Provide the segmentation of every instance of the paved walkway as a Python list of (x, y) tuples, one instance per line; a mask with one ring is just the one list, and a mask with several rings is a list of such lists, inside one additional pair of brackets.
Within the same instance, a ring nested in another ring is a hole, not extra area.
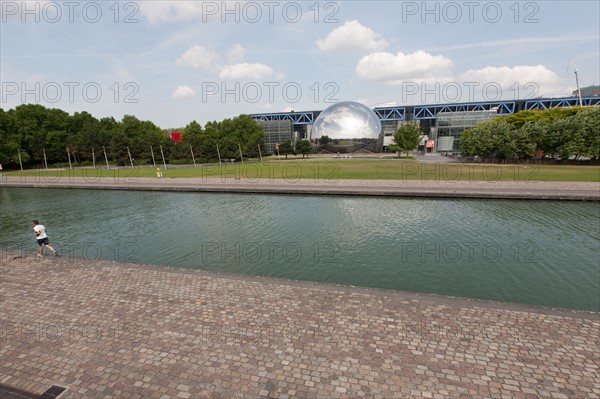
[(51, 257), (39, 259), (27, 254), (4, 251), (0, 263), (0, 383), (39, 393), (54, 384), (68, 389), (59, 398), (146, 398), (503, 398), (598, 398), (600, 394), (600, 322), (598, 314), (428, 295), (252, 277), (232, 276), (200, 271)]
[(365, 195), (407, 197), (480, 198), (501, 199), (589, 200), (600, 201), (600, 183), (588, 182), (548, 182), (526, 181), (447, 181), (433, 180), (425, 174), (421, 180), (351, 180), (303, 179), (253, 179), (234, 174), (222, 177), (190, 178), (130, 178), (123, 176), (112, 178), (79, 178), (75, 177), (45, 178), (39, 176), (13, 177), (3, 177), (0, 187), (38, 187), (100, 189), (170, 191), (260, 193), (336, 195)]

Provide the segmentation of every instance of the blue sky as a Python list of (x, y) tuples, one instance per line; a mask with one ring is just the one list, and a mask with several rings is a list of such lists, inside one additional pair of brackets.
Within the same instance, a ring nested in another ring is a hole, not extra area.
[(599, 84), (600, 34), (598, 1), (458, 1), (454, 2), (390, 1), (136, 1), (0, 1), (0, 106), (6, 110), (23, 103), (35, 103), (72, 112), (87, 111), (98, 117), (132, 115), (153, 121), (163, 128), (186, 126), (193, 119), (203, 124), (245, 113), (320, 110), (337, 101), (354, 100), (371, 106), (490, 100), (569, 95), (575, 87), (574, 66), (578, 67), (581, 86)]

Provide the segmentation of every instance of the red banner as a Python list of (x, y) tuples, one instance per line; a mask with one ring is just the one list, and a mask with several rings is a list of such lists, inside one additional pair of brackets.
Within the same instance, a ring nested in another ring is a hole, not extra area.
[(181, 132), (177, 132), (172, 132), (171, 135), (171, 139), (175, 142), (181, 142)]

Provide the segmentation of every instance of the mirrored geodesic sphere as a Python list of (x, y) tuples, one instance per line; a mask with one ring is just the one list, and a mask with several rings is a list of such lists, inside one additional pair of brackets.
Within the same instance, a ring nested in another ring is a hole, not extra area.
[(357, 102), (345, 101), (330, 106), (320, 113), (312, 127), (311, 139), (320, 148), (321, 152), (346, 153), (359, 151), (366, 152), (379, 152), (382, 144), (381, 123), (374, 111), (366, 106)]

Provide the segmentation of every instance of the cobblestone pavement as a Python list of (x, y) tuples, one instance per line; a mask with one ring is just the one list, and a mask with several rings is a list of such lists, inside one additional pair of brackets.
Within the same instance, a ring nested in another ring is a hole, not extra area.
[(4, 251), (0, 265), (1, 332), (0, 383), (40, 393), (53, 384), (68, 388), (59, 398), (411, 398), (596, 398), (600, 397), (599, 314), (430, 295), (211, 273), (202, 271), (53, 257), (37, 258), (29, 254)]

